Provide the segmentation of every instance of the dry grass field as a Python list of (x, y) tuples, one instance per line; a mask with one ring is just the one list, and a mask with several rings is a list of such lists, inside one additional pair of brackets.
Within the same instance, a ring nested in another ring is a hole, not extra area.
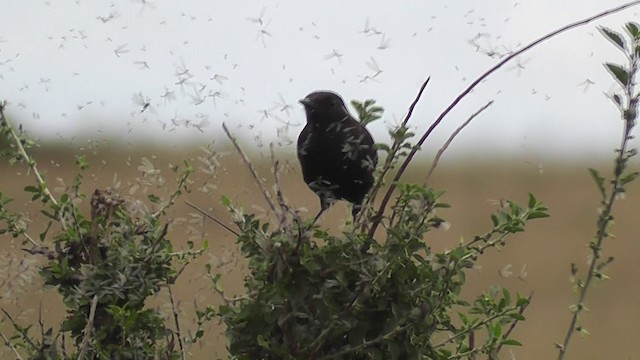
[[(571, 263), (576, 263), (580, 270), (585, 271), (588, 252), (587, 242), (593, 237), (598, 204), (596, 190), (586, 170), (588, 165), (609, 171), (609, 164), (545, 164), (541, 169), (518, 159), (504, 162), (470, 163), (443, 163), (431, 179), (431, 186), (447, 191), (444, 198), (452, 207), (438, 213), (452, 224), (448, 231), (431, 232), (425, 240), (435, 249), (440, 250), (450, 247), (462, 237), (469, 238), (490, 228), (489, 214), (497, 209), (493, 200), (505, 198), (524, 203), (531, 191), (550, 208), (551, 218), (534, 220), (524, 233), (511, 237), (502, 251), (491, 251), (480, 260), (481, 267), (470, 271), (465, 296), (470, 299), (492, 285), (504, 286), (525, 295), (533, 291), (532, 303), (525, 313), (527, 320), (516, 328), (514, 334), (525, 346), (505, 350), (502, 359), (549, 359), (558, 355), (553, 345), (563, 338), (570, 318), (569, 307), (575, 300), (569, 280)], [(590, 311), (584, 317), (584, 324), (591, 335), (585, 338), (574, 337), (568, 359), (640, 359), (640, 351), (635, 343), (640, 314), (640, 267), (637, 260), (640, 255), (640, 233), (637, 219), (640, 208), (639, 184), (632, 184), (626, 199), (616, 206), (615, 238), (607, 239), (604, 255), (616, 258), (609, 270), (610, 281), (597, 283), (590, 293), (587, 304)], [(168, 216), (172, 223), (170, 235), (176, 249), (185, 249), (187, 240), (193, 239), (199, 245), (203, 235), (209, 242), (207, 253), (189, 265), (179, 279), (175, 290), (184, 329), (194, 320), (193, 307), (220, 303), (204, 275), (204, 263), (213, 263), (224, 276), (224, 287), (231, 293), (242, 292), (243, 261), (238, 256), (233, 236), (210, 221), (202, 223), (183, 202), (179, 201)], [(20, 250), (20, 241), (0, 235), (0, 297), (0, 305), (24, 324), (33, 324), (36, 333), (40, 308), (45, 327), (53, 326), (63, 316), (61, 303), (54, 289), (42, 289), (35, 267), (41, 260)], [(111, 148), (102, 148), (88, 158), (91, 164), (84, 185), (87, 190), (117, 185), (125, 195), (144, 200), (144, 184), (139, 183), (141, 158), (146, 157), (162, 170), (168, 184), (173, 184), (173, 177), (167, 166), (189, 157), (197, 169), (200, 165), (197, 157), (204, 155), (199, 150), (163, 152), (155, 150), (121, 151)], [(205, 208), (221, 220), (230, 221), (218, 200), (224, 194), (248, 211), (262, 212), (264, 203), (248, 172), (236, 156), (230, 153), (223, 158), (214, 178), (209, 178), (199, 171), (194, 175), (193, 192), (182, 198)], [(22, 188), (33, 181), (23, 166), (9, 167), (4, 159), (0, 164), (0, 191), (13, 197), (12, 209), (27, 212), (34, 221), (29, 227), (34, 237), (42, 227), (42, 219)], [(70, 184), (74, 171), (72, 152), (53, 148), (39, 150), (35, 155), (52, 188)], [(309, 217), (317, 211), (317, 199), (302, 182), (296, 162), (292, 161), (292, 167), (283, 178), (285, 194), (294, 206), (309, 208)], [(221, 327), (215, 320), (210, 326), (206, 341), (191, 350), (195, 359), (225, 357), (225, 342)], [(347, 213), (345, 204), (339, 204), (321, 219), (321, 224), (337, 232)], [(426, 166), (416, 163), (404, 181), (421, 181)], [(150, 305), (169, 311), (167, 294), (162, 291)], [(270, 181), (269, 164), (256, 154), (259, 171)], [(196, 190), (206, 182), (218, 185), (208, 195)], [(5, 336), (13, 333), (5, 318), (0, 327)], [(0, 357), (10, 358), (9, 350), (3, 348)], [(510, 264), (513, 273), (510, 277), (505, 271)], [(518, 277), (524, 266), (526, 275)]]

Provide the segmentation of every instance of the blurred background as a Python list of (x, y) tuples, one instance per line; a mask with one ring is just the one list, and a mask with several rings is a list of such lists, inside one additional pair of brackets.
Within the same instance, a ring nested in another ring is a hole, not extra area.
[[(402, 120), (421, 83), (430, 75), (431, 81), (409, 124), (420, 135), (457, 94), (494, 63), (551, 30), (616, 5), (621, 1), (518, 1), (456, 2), (438, 1), (364, 2), (219, 2), (191, 0), (178, 2), (136, 0), (104, 2), (10, 2), (0, 14), (0, 99), (8, 101), (7, 116), (41, 144), (33, 153), (55, 194), (60, 194), (73, 181), (75, 155), (86, 154), (91, 165), (84, 184), (86, 191), (111, 186), (132, 199), (144, 200), (149, 192), (162, 193), (175, 180), (168, 167), (188, 159), (196, 169), (188, 199), (229, 223), (229, 216), (219, 202), (223, 194), (246, 210), (265, 216), (265, 206), (244, 165), (221, 132), (221, 123), (228, 124), (267, 181), (272, 182), (269, 145), (285, 164), (284, 189), (288, 200), (312, 217), (318, 209), (317, 199), (302, 181), (295, 153), (295, 141), (306, 120), (298, 100), (317, 88), (337, 91), (347, 100), (374, 99), (386, 109), (383, 119), (368, 126), (378, 142), (389, 143), (388, 129)], [(489, 213), (496, 211), (504, 198), (525, 203), (529, 191), (548, 205), (552, 218), (533, 221), (525, 233), (511, 237), (502, 252), (492, 251), (469, 273), (466, 294), (469, 300), (492, 285), (504, 286), (534, 298), (513, 335), (525, 346), (506, 350), (505, 358), (528, 359), (550, 358), (557, 354), (553, 344), (562, 340), (570, 319), (569, 306), (577, 300), (569, 282), (571, 262), (584, 272), (599, 206), (598, 193), (586, 169), (592, 167), (609, 175), (622, 124), (608, 96), (617, 88), (601, 63), (625, 61), (598, 32), (597, 25), (619, 30), (625, 22), (639, 18), (637, 6), (550, 40), (515, 59), (481, 84), (438, 127), (402, 181), (422, 182), (434, 155), (452, 131), (489, 100), (496, 101), (454, 140), (429, 182), (432, 187), (447, 191), (444, 200), (453, 206), (438, 214), (451, 223), (449, 231), (433, 232), (425, 239), (437, 251), (490, 229)], [(637, 187), (633, 183), (625, 199), (616, 204), (614, 238), (606, 240), (604, 256), (616, 258), (607, 273), (613, 280), (598, 284), (590, 293), (583, 321), (591, 336), (573, 339), (569, 359), (638, 359), (633, 326), (640, 318), (639, 270), (635, 260), (640, 252), (635, 216), (640, 206)], [(232, 236), (181, 203), (171, 212), (171, 238), (179, 250), (188, 240), (211, 245), (206, 254), (188, 266), (176, 286), (184, 325), (194, 322), (193, 308), (220, 303), (203, 274), (208, 262), (224, 274), (224, 287), (232, 293), (241, 293), (244, 267)], [(0, 234), (1, 306), (25, 324), (36, 324), (41, 313), (47, 327), (64, 316), (60, 300), (53, 289), (43, 289), (37, 275), (38, 258), (23, 252), (19, 241)], [(44, 221), (23, 187), (34, 182), (26, 168), (0, 161), (0, 191), (16, 199), (9, 208), (26, 213), (33, 236), (43, 229)], [(214, 321), (203, 344), (193, 350), (194, 357), (225, 356), (223, 328)], [(346, 205), (340, 203), (321, 219), (321, 224), (338, 232), (347, 215)], [(160, 170), (166, 187), (141, 175), (151, 168)], [(153, 305), (170, 312), (166, 294), (160, 293)], [(4, 335), (13, 333), (5, 320), (0, 327)]]

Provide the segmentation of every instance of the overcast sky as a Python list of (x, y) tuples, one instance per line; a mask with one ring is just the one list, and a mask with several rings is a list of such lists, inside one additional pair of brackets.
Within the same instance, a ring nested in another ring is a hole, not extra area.
[[(245, 141), (247, 147), (265, 145), (275, 140), (290, 151), (304, 123), (304, 113), (297, 101), (313, 90), (330, 88), (348, 100), (374, 98), (387, 109), (383, 121), (369, 125), (378, 141), (388, 141), (387, 127), (400, 121), (425, 77), (433, 77), (411, 123), (423, 131), (461, 90), (504, 55), (560, 26), (623, 3), (615, 0), (598, 0), (384, 1), (239, 1), (184, 0), (52, 1), (4, 1), (0, 17), (0, 98), (10, 101), (9, 114), (37, 137), (78, 141), (103, 136), (131, 141), (143, 137), (171, 145), (220, 137), (222, 121)], [(616, 88), (601, 64), (606, 61), (623, 62), (622, 56), (596, 31), (599, 24), (619, 30), (625, 22), (639, 19), (640, 7), (636, 7), (561, 35), (527, 53), (494, 74), (456, 109), (428, 142), (428, 149), (440, 146), (447, 136), (475, 110), (493, 98), (496, 102), (457, 137), (449, 153), (461, 158), (485, 150), (515, 155), (544, 153), (556, 156), (609, 156), (620, 135), (619, 114), (604, 94)]]

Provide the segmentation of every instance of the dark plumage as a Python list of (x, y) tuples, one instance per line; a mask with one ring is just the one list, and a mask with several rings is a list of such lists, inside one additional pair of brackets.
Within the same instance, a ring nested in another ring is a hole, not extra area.
[(304, 181), (319, 197), (321, 208), (316, 219), (337, 200), (345, 200), (353, 204), (352, 216), (355, 216), (360, 210), (364, 199), (374, 182), (373, 172), (377, 164), (377, 154), (374, 146), (374, 141), (368, 130), (350, 115), (341, 97), (333, 92), (323, 91), (317, 91), (310, 94), (300, 101), (306, 112), (307, 122), (298, 139), (297, 152), (301, 165)]

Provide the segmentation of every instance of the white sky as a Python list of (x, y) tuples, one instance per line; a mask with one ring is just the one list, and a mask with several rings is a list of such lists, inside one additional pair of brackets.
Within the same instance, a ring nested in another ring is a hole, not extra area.
[[(426, 76), (433, 77), (411, 123), (423, 131), (460, 91), (500, 58), (489, 53), (505, 54), (560, 26), (623, 3), (615, 0), (596, 0), (384, 1), (215, 1), (208, 0), (32, 1), (4, 1), (0, 17), (0, 98), (10, 101), (9, 115), (38, 137), (81, 141), (101, 135), (131, 141), (143, 137), (169, 145), (219, 138), (223, 120), (251, 147), (279, 139), (284, 149), (293, 151), (293, 143), (304, 123), (304, 113), (297, 101), (313, 90), (330, 89), (342, 94), (345, 100), (374, 98), (386, 109), (384, 121), (369, 125), (377, 141), (388, 141), (387, 126), (400, 120)], [(638, 6), (560, 36), (532, 50), (491, 76), (445, 120), (428, 143), (427, 151), (440, 146), (447, 136), (475, 110), (493, 98), (496, 103), (475, 120), (454, 142), (448, 154), (457, 158), (495, 151), (505, 154), (543, 154), (561, 157), (609, 155), (619, 138), (621, 123), (616, 109), (603, 93), (615, 89), (613, 81), (602, 66), (602, 62), (623, 62), (622, 56), (596, 30), (597, 24), (619, 30), (626, 21), (640, 21)], [(141, 114), (142, 107), (131, 99), (141, 93), (152, 105)], [(363, 78), (375, 75), (374, 60), (382, 71), (374, 80)], [(161, 96), (168, 91), (176, 96), (172, 102)], [(203, 133), (191, 125), (200, 123)]]

